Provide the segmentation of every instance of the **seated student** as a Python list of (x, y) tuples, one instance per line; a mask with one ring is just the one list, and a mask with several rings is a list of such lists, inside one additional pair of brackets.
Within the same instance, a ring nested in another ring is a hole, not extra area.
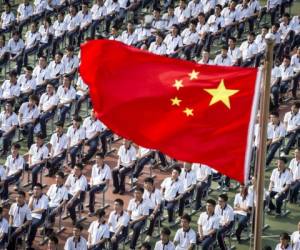
[(24, 102), (21, 106), (19, 110), (18, 119), (19, 123), (19, 127), (23, 135), (27, 136), (27, 146), (29, 150), (32, 144), (33, 144), (34, 130), (38, 120), (40, 112), (37, 105), (38, 105), (38, 97), (34, 95), (30, 95), (29, 98), (28, 102)]
[(92, 22), (92, 14), (90, 10), (89, 12), (89, 3), (83, 1), (82, 4), (82, 10), (78, 12), (77, 16), (78, 16), (80, 24), (78, 38), (78, 42), (77, 44), (79, 47), (84, 37), (84, 35), (89, 29)]
[(105, 188), (108, 188), (109, 183), (111, 179), (111, 171), (109, 166), (104, 161), (104, 155), (100, 153), (96, 153), (96, 163), (93, 165), (92, 170), (90, 181), (89, 200), (89, 216), (95, 215), (94, 214), (95, 204), (95, 194), (98, 192), (103, 192)]
[(207, 250), (211, 248), (216, 239), (217, 232), (219, 228), (219, 217), (215, 212), (216, 201), (212, 199), (208, 199), (206, 202), (206, 212), (202, 212), (198, 220), (198, 227), (199, 241), (201, 245), (203, 250)]
[(7, 249), (16, 249), (16, 240), (21, 234), (27, 230), (32, 221), (32, 218), (31, 211), (26, 203), (25, 196), (25, 192), (23, 191), (18, 191), (16, 198), (16, 202), (11, 205), (9, 212), (9, 225), (10, 234), (9, 243), (7, 247)]
[(40, 56), (38, 60), (37, 64), (34, 69), (32, 74), (36, 81), (36, 95), (41, 96), (41, 94), (45, 92), (46, 87), (48, 80), (49, 78), (50, 80), (50, 71), (48, 67), (47, 66), (47, 57), (43, 56)]
[(228, 199), (228, 195), (226, 194), (220, 194), (218, 198), (218, 203), (215, 208), (215, 215), (219, 217), (219, 228), (217, 232), (217, 238), (219, 246), (221, 250), (225, 250), (227, 249), (224, 238), (232, 229), (234, 225), (234, 212), (232, 207), (227, 203)]
[(137, 187), (134, 192), (134, 198), (129, 201), (128, 208), (127, 210), (130, 217), (129, 225), (133, 230), (133, 234), (130, 243), (130, 249), (135, 249), (137, 241), (140, 235), (141, 231), (143, 227), (146, 223), (146, 220), (149, 214), (149, 209), (147, 203), (148, 202), (143, 199), (143, 195), (144, 189), (140, 187)]
[(173, 242), (171, 240), (170, 242), (170, 237), (171, 233), (170, 229), (166, 227), (163, 227), (160, 233), (160, 241), (157, 241), (155, 245), (154, 250), (175, 250), (175, 246)]
[(26, 66), (25, 69), (25, 73), (19, 76), (18, 80), (17, 82), (20, 87), (20, 97), (19, 95), (20, 101), (21, 103), (26, 102), (27, 102), (30, 95), (33, 94), (36, 88), (36, 80), (34, 76), (33, 78), (33, 68), (30, 66)]
[(82, 121), (82, 117), (76, 115), (73, 117), (72, 124), (68, 129), (67, 131), (68, 143), (68, 151), (70, 155), (71, 161), (71, 167), (73, 168), (75, 166), (77, 154), (79, 153), (82, 148), (85, 137), (85, 131), (80, 125)]
[(51, 61), (48, 66), (49, 73), (49, 77), (48, 82), (52, 84), (53, 84), (53, 86), (57, 87), (61, 78), (65, 73), (65, 66), (62, 62), (63, 53), (59, 51), (55, 54), (54, 60)]
[(30, 26), (30, 30), (26, 32), (25, 37), (25, 47), (23, 55), (23, 62), (24, 66), (28, 66), (28, 56), (34, 52), (36, 50), (37, 53), (38, 46), (41, 39), (41, 35), (38, 31), (37, 27), (37, 23), (33, 22)]
[(175, 206), (179, 201), (181, 199), (183, 192), (184, 194), (183, 182), (179, 179), (180, 171), (181, 173), (181, 169), (178, 165), (174, 167), (173, 168), (172, 172), (171, 177), (169, 177), (165, 178), (161, 185), (161, 192), (163, 196), (164, 202), (168, 212), (168, 221), (169, 223), (173, 222), (174, 210)]
[(130, 218), (127, 212), (125, 211), (124, 210), (123, 205), (124, 207), (124, 203), (122, 199), (115, 199), (114, 202), (114, 210), (110, 213), (108, 221), (108, 224), (110, 228), (111, 248), (113, 250), (118, 250), (118, 245), (120, 241), (120, 240), (124, 240), (127, 238), (128, 232), (128, 225)]
[(178, 229), (174, 237), (174, 243), (176, 246), (175, 250), (192, 250), (195, 248), (196, 244), (196, 234), (194, 230), (190, 227), (191, 219), (191, 217), (187, 214), (183, 214), (185, 215), (181, 216), (181, 223), (180, 221), (181, 228)]
[(284, 232), (280, 234), (280, 243), (277, 244), (275, 250), (283, 250), (281, 249), (288, 250), (293, 250), (293, 248), (290, 242), (290, 237), (288, 233)]
[(61, 9), (61, 11), (59, 11), (57, 15), (57, 19), (53, 24), (54, 34), (52, 46), (52, 52), (51, 50), (52, 57), (54, 57), (56, 53), (56, 49), (59, 48), (61, 42), (62, 42), (67, 29), (67, 24), (64, 20), (64, 13)]
[(144, 179), (144, 186), (145, 190), (144, 191), (143, 198), (147, 204), (149, 209), (149, 214), (150, 224), (147, 232), (147, 236), (145, 240), (149, 242), (151, 239), (152, 234), (157, 220), (161, 213), (162, 197), (161, 193), (159, 189), (155, 188), (153, 178), (149, 177), (148, 177)]
[(11, 142), (15, 134), (15, 133), (18, 123), (17, 115), (13, 112), (13, 108), (11, 103), (7, 102), (5, 105), (4, 112), (3, 110), (0, 114), (0, 120), (1, 124), (0, 131), (0, 139), (2, 136), (2, 145), (3, 143), (1, 156), (5, 156), (7, 153), (11, 144)]
[(242, 54), (242, 61), (241, 66), (248, 67), (252, 65), (255, 61), (256, 56), (258, 52), (258, 48), (256, 43), (254, 41), (255, 37), (255, 33), (253, 32), (249, 32), (247, 37), (247, 41), (245, 41), (241, 44), (239, 48)]
[(71, 79), (73, 79), (75, 74), (77, 70), (79, 65), (79, 61), (78, 56), (74, 54), (74, 47), (72, 46), (68, 46), (66, 49), (66, 53), (63, 57), (62, 60), (62, 64), (64, 64), (65, 68), (65, 75), (67, 75), (71, 77)]
[(291, 203), (297, 203), (298, 199), (298, 196), (300, 188), (300, 148), (296, 148), (295, 151), (295, 157), (290, 161), (289, 166), (289, 170), (291, 171), (292, 175), (292, 180), (290, 188), (290, 193), (289, 198)]
[(53, 234), (52, 234), (48, 237), (47, 250), (59, 250), (58, 245), (59, 241), (57, 237)]
[(75, 42), (75, 38), (78, 34), (79, 29), (80, 25), (80, 20), (78, 15), (77, 14), (77, 6), (73, 5), (70, 5), (69, 10), (69, 14), (66, 15), (64, 19), (65, 24), (66, 22), (67, 27), (67, 31), (66, 35), (69, 41), (68, 45), (70, 45), (74, 46), (76, 41)]
[(60, 165), (64, 160), (66, 156), (66, 152), (68, 145), (68, 140), (67, 136), (64, 132), (63, 128), (63, 124), (57, 121), (56, 126), (56, 130), (54, 134), (52, 134), (50, 141), (51, 149), (50, 147), (50, 152), (49, 156), (50, 158), (47, 163), (47, 167), (49, 170), (49, 176), (50, 176), (54, 175), (57, 170), (58, 170)]
[(114, 188), (113, 193), (118, 193), (122, 195), (125, 193), (125, 180), (126, 174), (128, 174), (133, 168), (136, 161), (136, 150), (131, 141), (125, 139), (123, 145), (119, 147), (118, 154), (119, 157), (117, 165), (112, 171), (113, 184)]
[(17, 143), (12, 145), (11, 151), (11, 155), (8, 156), (4, 165), (5, 165), (6, 169), (6, 177), (3, 188), (4, 188), (1, 199), (6, 200), (10, 197), (8, 197), (8, 192), (9, 184), (11, 184), (17, 182), (20, 178), (21, 177), (25, 162), (24, 163), (24, 159), (20, 154), (19, 156), (19, 151), (21, 147), (20, 144)]
[(81, 74), (78, 74), (78, 78), (76, 84), (76, 102), (74, 112), (74, 114), (79, 114), (79, 111), (80, 113), (82, 103), (89, 97), (89, 89), (88, 85), (84, 82), (80, 75)]
[(17, 23), (20, 33), (22, 33), (22, 30), (24, 26), (25, 25), (29, 22), (31, 17), (33, 14), (33, 7), (29, 0), (23, 0), (23, 4), (22, 2), (18, 7), (17, 11), (17, 15), (16, 19)]
[(68, 237), (64, 246), (64, 250), (86, 250), (88, 249), (86, 240), (82, 235), (83, 226), (80, 224), (76, 224), (73, 228), (73, 236)]
[(292, 233), (291, 237), (291, 241), (293, 249), (294, 250), (300, 249), (300, 220), (298, 223), (298, 230)]
[[(287, 92), (291, 86), (291, 83), (293, 79), (294, 73), (293, 67), (290, 65), (291, 59), (289, 55), (285, 56), (279, 68), (281, 73), (280, 89), (280, 93), (284, 95), (282, 96), (286, 95)], [(294, 96), (295, 98), (297, 97), (295, 96)]]
[(65, 183), (65, 187), (68, 189), (69, 195), (68, 193), (69, 199), (67, 206), (66, 206), (70, 214), (70, 218), (72, 219), (73, 225), (75, 225), (77, 220), (76, 215), (76, 211), (75, 209), (78, 204), (84, 200), (85, 192), (87, 189), (87, 180), (85, 176), (82, 173), (83, 166), (80, 164), (76, 164), (74, 168), (73, 172), (74, 173), (69, 175)]
[(105, 212), (103, 209), (99, 209), (96, 213), (98, 219), (92, 222), (89, 227), (88, 232), (88, 249), (91, 250), (100, 250), (105, 249), (105, 244), (108, 240), (110, 237), (109, 227), (107, 223), (106, 225), (105, 218)]
[(8, 47), (10, 55), (10, 59), (11, 61), (15, 61), (17, 65), (17, 70), (12, 70), (16, 72), (16, 75), (20, 74), (22, 69), (23, 57), (23, 53), (25, 46), (24, 41), (21, 39), (20, 34), (18, 31), (14, 31), (12, 34), (12, 38), (8, 41)]
[(243, 230), (243, 229), (247, 227), (247, 224), (250, 218), (250, 213), (252, 209), (253, 205), (253, 195), (248, 193), (248, 187), (243, 185), (240, 186), (240, 191), (239, 193), (235, 195), (234, 204), (234, 208), (235, 220), (239, 223), (235, 232), (237, 239), (240, 244), (241, 241), (241, 234)]
[(5, 80), (1, 86), (0, 91), (0, 103), (2, 104), (6, 102), (10, 102), (13, 105), (16, 101), (17, 99), (20, 95), (20, 87), (17, 82), (17, 78), (18, 74), (17, 71), (13, 70), (9, 72), (9, 80)]
[(85, 130), (85, 144), (89, 146), (88, 151), (84, 158), (83, 157), (83, 162), (86, 162), (90, 160), (96, 152), (99, 143), (99, 139), (100, 133), (105, 132), (103, 131), (107, 128), (97, 119), (96, 114), (96, 113), (93, 108), (90, 113), (90, 117), (87, 117), (83, 122), (83, 126), (82, 126)]
[(42, 225), (44, 222), (46, 217), (48, 205), (48, 197), (43, 193), (42, 186), (40, 183), (36, 183), (33, 190), (33, 194), (30, 198), (29, 201), (28, 206), (31, 211), (32, 217), (32, 221), (28, 236), (27, 243), (27, 247), (31, 249), (32, 249), (32, 245), (36, 235), (38, 227)]
[(5, 249), (4, 248), (5, 245), (8, 240), (8, 231), (9, 225), (7, 219), (3, 217), (3, 209), (4, 208), (0, 207), (0, 248), (1, 248)]
[(47, 161), (49, 152), (47, 147), (44, 143), (44, 137), (40, 132), (36, 137), (36, 143), (31, 146), (29, 151), (28, 154), (28, 161), (27, 163), (28, 167), (32, 172), (32, 190), (37, 182), (39, 172), (42, 170), (45, 165), (46, 161)]
[(0, 24), (0, 33), (5, 32), (3, 33), (10, 31), (15, 21), (15, 16), (12, 10), (11, 9), (11, 4), (8, 2), (7, 2), (3, 4), (4, 8), (2, 9), (4, 10), (1, 15)]
[(137, 154), (137, 161), (135, 165), (135, 167), (133, 173), (133, 182), (137, 182), (137, 179), (140, 174), (143, 170), (144, 166), (150, 162), (152, 158), (153, 160), (155, 156), (155, 151), (153, 151), (149, 149), (139, 146)]
[(188, 199), (193, 196), (195, 187), (197, 182), (196, 177), (196, 175), (194, 171), (192, 171), (192, 164), (188, 163), (184, 163), (184, 168), (183, 168), (179, 177), (183, 183), (183, 187), (184, 191), (180, 200), (179, 205), (179, 210), (178, 215), (181, 216), (182, 216), (184, 211), (184, 207), (186, 203), (187, 199)]
[[(287, 159), (284, 157), (280, 157), (277, 161), (277, 168), (275, 168), (272, 172), (270, 179), (269, 190), (270, 195), (269, 208), (269, 209), (271, 213), (274, 209), (275, 210), (277, 215), (281, 215), (281, 208), (283, 204), (283, 199), (287, 198), (290, 187), (292, 180), (292, 175), (291, 171), (287, 168), (286, 167)], [(274, 198), (276, 202), (275, 206), (272, 200)]]
[[(52, 229), (55, 222), (55, 217), (62, 212), (63, 209), (68, 200), (68, 191), (67, 189), (64, 185), (64, 173), (62, 172), (57, 172), (55, 176), (55, 184), (52, 184), (49, 188), (47, 192), (47, 195), (49, 199), (49, 203), (47, 214), (48, 212), (46, 227), (48, 229)], [(52, 230), (47, 230), (50, 231)]]

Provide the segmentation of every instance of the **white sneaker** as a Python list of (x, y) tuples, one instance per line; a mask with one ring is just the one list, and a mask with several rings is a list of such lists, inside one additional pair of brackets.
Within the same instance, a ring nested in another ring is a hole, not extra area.
[(137, 182), (139, 180), (137, 178), (133, 178), (131, 179), (130, 180), (130, 184), (133, 184)]

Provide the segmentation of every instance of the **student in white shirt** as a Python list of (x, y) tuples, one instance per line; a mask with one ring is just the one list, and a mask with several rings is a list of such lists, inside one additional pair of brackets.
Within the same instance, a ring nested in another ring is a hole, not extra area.
[(54, 234), (50, 234), (49, 238), (48, 236), (47, 250), (59, 250), (59, 241), (56, 235)]
[(163, 227), (160, 233), (160, 241), (157, 241), (155, 245), (154, 250), (175, 250), (175, 246), (173, 242), (171, 240), (170, 242), (170, 237), (171, 233), (170, 229), (166, 227)]
[(4, 187), (5, 182), (6, 178), (6, 171), (3, 165), (0, 165), (0, 186), (1, 190), (0, 191), (0, 195), (2, 202), (2, 203), (6, 203), (8, 201), (3, 199)]
[(26, 66), (25, 69), (25, 74), (20, 75), (18, 79), (18, 84), (20, 87), (20, 96), (19, 96), (21, 104), (22, 103), (27, 102), (28, 100), (29, 95), (33, 94), (36, 88), (36, 80), (33, 76), (33, 68), (30, 66)]
[(285, 94), (286, 94), (288, 90), (291, 85), (292, 79), (293, 81), (294, 72), (293, 68), (290, 63), (291, 59), (290, 56), (286, 55), (288, 56), (284, 56), (282, 64), (280, 66), (281, 76), (280, 89), (280, 93), (284, 95)]
[(224, 45), (221, 50), (221, 54), (218, 54), (215, 58), (214, 63), (215, 65), (224, 66), (231, 66), (232, 64), (232, 59), (228, 54), (228, 46)]
[(300, 189), (300, 148), (296, 148), (295, 151), (295, 157), (291, 160), (289, 164), (289, 168), (292, 174), (292, 181), (290, 189), (290, 196), (289, 194), (290, 203), (297, 203), (299, 191)]
[(66, 206), (70, 214), (70, 218), (72, 219), (73, 225), (75, 225), (77, 220), (76, 213), (76, 209), (75, 211), (76, 206), (82, 202), (83, 202), (87, 188), (87, 181), (86, 177), (82, 174), (83, 167), (84, 166), (78, 163), (77, 163), (73, 169), (73, 173), (69, 175), (65, 183), (65, 185), (69, 192), (69, 200)]
[(47, 83), (47, 80), (50, 79), (50, 72), (47, 66), (47, 58), (44, 56), (40, 56), (37, 64), (33, 71), (33, 77), (35, 78), (36, 82), (36, 95), (41, 96), (45, 91)]
[(17, 12), (17, 18), (16, 18), (20, 34), (21, 32), (22, 34), (22, 30), (25, 25), (29, 22), (30, 22), (30, 19), (33, 14), (33, 7), (30, 3), (29, 0), (23, 0), (23, 4), (22, 2), (18, 7)]
[(12, 38), (8, 41), (8, 45), (7, 46), (10, 53), (10, 60), (15, 61), (17, 65), (17, 74), (19, 75), (21, 72), (23, 61), (23, 53), (25, 46), (24, 42), (21, 38), (21, 36), (19, 32), (17, 31), (13, 31), (12, 36)]
[(127, 238), (128, 232), (128, 225), (130, 218), (128, 214), (124, 209), (124, 203), (122, 199), (115, 199), (114, 202), (114, 210), (110, 213), (109, 217), (108, 222), (110, 228), (111, 248), (113, 250), (118, 250), (118, 245), (121, 240), (125, 240)]
[(43, 55), (44, 55), (44, 51), (47, 47), (49, 52), (50, 49), (49, 47), (50, 47), (52, 43), (54, 34), (54, 30), (52, 24), (51, 18), (48, 16), (46, 16), (43, 21), (42, 25), (40, 25), (38, 32), (40, 33), (41, 37), (40, 41), (37, 55), (39, 57)]
[(180, 37), (179, 31), (179, 27), (177, 24), (173, 24), (171, 28), (171, 32), (165, 37), (164, 42), (165, 43), (167, 47), (166, 52), (168, 56), (173, 57), (177, 57), (179, 52), (183, 45), (181, 35)]
[(80, 20), (78, 15), (77, 14), (77, 6), (73, 5), (70, 5), (69, 10), (69, 14), (66, 15), (64, 19), (65, 24), (66, 22), (67, 27), (67, 31), (66, 35), (68, 39), (69, 43), (68, 45), (70, 45), (74, 46), (75, 44), (75, 40), (77, 36), (79, 30), (80, 24)]
[(11, 5), (7, 2), (8, 3), (4, 3), (4, 10), (1, 15), (0, 24), (0, 33), (9, 31), (12, 27), (15, 20), (15, 16), (13, 12), (11, 10)]
[(16, 202), (11, 205), (9, 212), (9, 225), (10, 234), (9, 243), (7, 247), (7, 249), (15, 249), (16, 245), (16, 240), (21, 234), (25, 232), (32, 221), (32, 218), (31, 211), (26, 203), (25, 198), (26, 196), (24, 191), (18, 191), (16, 198)]
[(51, 61), (48, 66), (49, 73), (49, 77), (48, 82), (53, 84), (56, 88), (58, 86), (59, 82), (59, 81), (65, 73), (65, 66), (62, 62), (63, 54), (61, 51), (57, 51), (55, 55), (54, 60)]
[(139, 238), (142, 227), (146, 224), (146, 220), (149, 214), (149, 210), (148, 206), (143, 198), (143, 195), (144, 189), (140, 187), (137, 187), (134, 192), (134, 198), (129, 201), (128, 208), (127, 210), (130, 217), (129, 225), (133, 230), (133, 234), (130, 243), (130, 249), (135, 249), (138, 238)]
[(73, 228), (73, 236), (72, 236), (68, 238), (67, 239), (64, 246), (64, 250), (87, 250), (88, 248), (86, 239), (82, 236), (82, 234), (83, 226), (80, 224), (76, 224)]
[(220, 220), (219, 216), (215, 213), (216, 201), (212, 199), (208, 199), (206, 202), (206, 212), (202, 212), (198, 220), (198, 227), (199, 241), (201, 245), (203, 250), (209, 250), (213, 244), (216, 239), (217, 232), (219, 228), (219, 220)]
[(92, 20), (90, 37), (93, 39), (95, 38), (95, 36), (96, 30), (99, 25), (105, 18), (106, 12), (106, 8), (104, 5), (104, 1), (102, 0), (95, 0), (95, 2), (91, 9), (92, 16)]
[(39, 121), (41, 128), (41, 132), (45, 138), (47, 136), (47, 132), (46, 129), (47, 123), (50, 119), (54, 117), (56, 108), (58, 104), (58, 98), (55, 92), (54, 86), (52, 84), (48, 83), (46, 87), (46, 93), (42, 94), (40, 98), (39, 107), (40, 114)]
[(283, 232), (282, 234), (281, 232), (280, 239), (280, 243), (277, 244), (275, 248), (275, 250), (293, 250), (292, 244), (290, 242), (291, 239), (288, 233), (287, 232)]
[(90, 180), (89, 201), (89, 214), (90, 216), (94, 215), (95, 205), (95, 194), (101, 192), (105, 192), (104, 189), (107, 189), (110, 181), (111, 179), (111, 171), (109, 165), (108, 166), (106, 162), (104, 162), (104, 155), (101, 153), (97, 153), (95, 158), (96, 162), (93, 166)]
[(162, 32), (158, 31), (156, 34), (156, 40), (150, 44), (149, 51), (150, 52), (151, 52), (158, 55), (165, 55), (166, 53), (167, 48), (165, 43), (163, 42), (164, 38), (164, 34)]
[(32, 172), (32, 190), (37, 182), (39, 172), (42, 170), (45, 165), (46, 161), (47, 161), (49, 152), (47, 147), (44, 143), (44, 136), (40, 133), (36, 135), (36, 143), (31, 146), (29, 151), (28, 154), (28, 167)]
[(0, 247), (3, 247), (4, 248), (6, 241), (7, 243), (8, 231), (9, 225), (7, 219), (3, 217), (3, 209), (4, 208), (0, 207)]
[(215, 208), (215, 213), (219, 218), (219, 229), (217, 232), (217, 238), (219, 246), (221, 250), (226, 250), (227, 248), (225, 242), (225, 237), (232, 229), (234, 225), (234, 212), (232, 207), (227, 203), (228, 199), (228, 198), (227, 194), (220, 194), (218, 197), (218, 204)]
[(81, 6), (82, 6), (82, 10), (77, 13), (79, 14), (77, 14), (80, 21), (80, 26), (79, 30), (77, 46), (78, 45), (79, 47), (82, 40), (84, 37), (84, 33), (87, 32), (92, 22), (92, 13), (89, 11), (88, 4), (87, 2), (83, 2)]
[(112, 171), (113, 184), (114, 188), (113, 193), (118, 193), (122, 195), (125, 191), (125, 179), (126, 175), (132, 171), (134, 166), (136, 162), (136, 150), (131, 141), (127, 140), (124, 140), (124, 142), (122, 146), (120, 146), (118, 153), (119, 158), (118, 161), (117, 165)]
[(133, 182), (136, 182), (140, 174), (143, 170), (144, 166), (148, 164), (152, 164), (152, 162), (150, 161), (154, 160), (155, 155), (155, 151), (139, 146), (137, 154), (137, 158), (134, 170), (132, 174), (133, 176)]
[(31, 210), (32, 216), (32, 221), (30, 229), (28, 233), (27, 246), (29, 248), (31, 248), (37, 232), (38, 227), (42, 225), (44, 223), (48, 206), (48, 197), (43, 193), (42, 186), (40, 183), (36, 183), (33, 190), (33, 194), (30, 198), (28, 204), (29, 209)]
[(37, 104), (38, 104), (38, 97), (34, 95), (30, 95), (29, 98), (28, 102), (24, 102), (21, 106), (19, 110), (18, 118), (19, 124), (19, 128), (23, 135), (26, 136), (27, 140), (27, 145), (28, 149), (30, 148), (33, 143), (34, 130), (37, 123), (37, 119), (39, 118), (39, 114), (40, 114)]
[[(80, 111), (82, 103), (89, 97), (89, 89), (88, 85), (84, 82), (79, 73), (78, 78), (76, 84), (76, 101), (75, 105), (74, 114), (78, 114)], [(89, 100), (88, 102), (90, 103)]]
[(67, 30), (67, 24), (64, 20), (64, 12), (60, 10), (57, 16), (57, 19), (53, 24), (54, 33), (52, 49), (51, 51), (52, 57), (54, 57), (56, 53), (56, 49), (59, 48), (60, 43), (62, 42), (65, 34)]
[(182, 46), (183, 52), (188, 61), (191, 58), (192, 54), (192, 52), (197, 43), (199, 39), (199, 36), (196, 30), (196, 21), (193, 20), (189, 22), (189, 27), (182, 31), (181, 36), (182, 36), (183, 44), (183, 48)]
[(228, 41), (228, 55), (231, 57), (232, 61), (232, 65), (235, 66), (239, 66), (241, 62), (242, 55), (240, 50), (237, 46), (236, 48), (236, 43), (237, 41), (235, 37), (230, 37)]
[(66, 53), (63, 57), (62, 60), (63, 65), (64, 63), (65, 69), (65, 75), (68, 75), (73, 77), (74, 75), (77, 71), (79, 64), (79, 60), (78, 56), (74, 54), (74, 47), (72, 46), (68, 46), (66, 49)]
[(253, 205), (253, 195), (248, 193), (248, 187), (243, 185), (240, 185), (240, 191), (239, 193), (235, 195), (234, 203), (234, 207), (235, 219), (236, 220), (238, 225), (235, 234), (239, 243), (241, 242), (241, 234), (243, 230), (243, 229), (247, 227), (247, 224), (250, 218), (250, 213), (252, 209)]
[(298, 223), (298, 230), (292, 233), (291, 237), (291, 241), (293, 249), (294, 250), (296, 250), (300, 248), (300, 220)]
[(41, 36), (37, 29), (37, 24), (33, 22), (30, 27), (30, 28), (29, 32), (28, 30), (25, 36), (25, 48), (23, 58), (23, 63), (26, 67), (28, 64), (28, 56), (37, 50), (41, 37)]
[[(277, 168), (275, 168), (272, 172), (270, 179), (269, 190), (270, 195), (269, 208), (270, 212), (271, 212), (276, 209), (276, 214), (280, 216), (281, 216), (281, 208), (283, 204), (283, 199), (287, 198), (289, 190), (292, 180), (292, 175), (291, 171), (287, 168), (286, 167), (287, 159), (284, 157), (280, 157), (277, 161)], [(276, 203), (275, 206), (272, 200), (274, 198)]]
[(204, 49), (202, 52), (202, 57), (198, 62), (198, 64), (200, 64), (213, 65), (214, 64), (213, 60), (210, 59), (210, 54), (208, 50)]
[(0, 35), (0, 66), (2, 66), (8, 63), (9, 57), (9, 50), (6, 44), (5, 43), (6, 40), (5, 35), (1, 34)]
[(108, 33), (110, 28), (110, 24), (118, 17), (118, 14), (120, 9), (120, 5), (118, 1), (119, 0), (113, 0), (109, 1), (105, 1), (106, 11), (107, 9), (105, 20), (105, 27), (106, 33)]
[(180, 221), (181, 228), (178, 229), (174, 237), (174, 241), (173, 241), (176, 246), (175, 250), (192, 250), (195, 248), (196, 244), (196, 234), (194, 230), (190, 227), (191, 219), (191, 217), (187, 214), (183, 214), (185, 215), (181, 216)]
[(247, 41), (245, 41), (240, 45), (240, 49), (242, 54), (242, 61), (241, 66), (245, 67), (249, 67), (250, 66), (254, 63), (255, 59), (256, 56), (258, 52), (258, 48), (256, 43), (254, 41), (255, 37), (255, 33), (253, 32), (249, 32), (247, 37)]
[(171, 177), (169, 177), (165, 178), (161, 185), (161, 193), (162, 193), (165, 205), (168, 212), (168, 221), (169, 223), (173, 222), (174, 210), (174, 209), (176, 205), (182, 197), (182, 195), (184, 192), (184, 186), (182, 181), (179, 177), (181, 172), (181, 170), (180, 166), (176, 165), (175, 167), (174, 165), (172, 172)]
[(14, 70), (13, 70), (9, 72), (9, 80), (5, 80), (1, 86), (0, 89), (0, 103), (2, 104), (5, 102), (9, 102), (13, 105), (15, 104), (16, 100), (20, 95), (20, 87), (17, 82), (17, 72)]
[(12, 145), (11, 150), (11, 155), (8, 156), (4, 165), (5, 165), (6, 169), (6, 178), (4, 184), (4, 189), (2, 195), (2, 199), (6, 201), (9, 197), (8, 196), (8, 191), (9, 185), (18, 181), (19, 181), (20, 177), (21, 177), (25, 162), (24, 163), (24, 159), (20, 154), (19, 156), (19, 151), (21, 147), (20, 144), (17, 143)]

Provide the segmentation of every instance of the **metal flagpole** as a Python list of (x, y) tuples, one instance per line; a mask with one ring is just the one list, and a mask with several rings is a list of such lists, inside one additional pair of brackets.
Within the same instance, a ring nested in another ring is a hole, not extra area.
[(264, 214), (263, 209), (264, 185), (264, 173), (266, 162), (267, 135), (267, 128), (269, 112), (270, 91), (271, 73), (273, 63), (273, 59), (274, 37), (270, 34), (266, 34), (266, 42), (267, 46), (266, 53), (266, 57), (264, 67), (264, 73), (261, 99), (260, 108), (260, 118), (259, 122), (260, 130), (259, 137), (260, 139), (258, 147), (258, 151), (257, 158), (258, 156), (257, 165), (257, 175), (256, 198), (255, 214), (254, 237), (254, 250), (262, 250), (262, 238), (263, 218)]

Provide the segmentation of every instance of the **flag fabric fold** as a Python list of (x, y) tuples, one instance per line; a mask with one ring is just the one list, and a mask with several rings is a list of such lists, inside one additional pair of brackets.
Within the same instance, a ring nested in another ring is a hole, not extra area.
[(93, 40), (81, 46), (81, 56), (80, 75), (89, 86), (93, 106), (100, 120), (117, 134), (133, 141), (140, 146), (158, 150), (178, 160), (189, 162), (203, 163), (240, 182), (244, 182), (249, 168), (251, 143), (258, 96), (258, 70), (254, 68), (224, 67), (196, 64), (191, 62), (155, 55), (123, 44), (119, 42), (106, 40)]

